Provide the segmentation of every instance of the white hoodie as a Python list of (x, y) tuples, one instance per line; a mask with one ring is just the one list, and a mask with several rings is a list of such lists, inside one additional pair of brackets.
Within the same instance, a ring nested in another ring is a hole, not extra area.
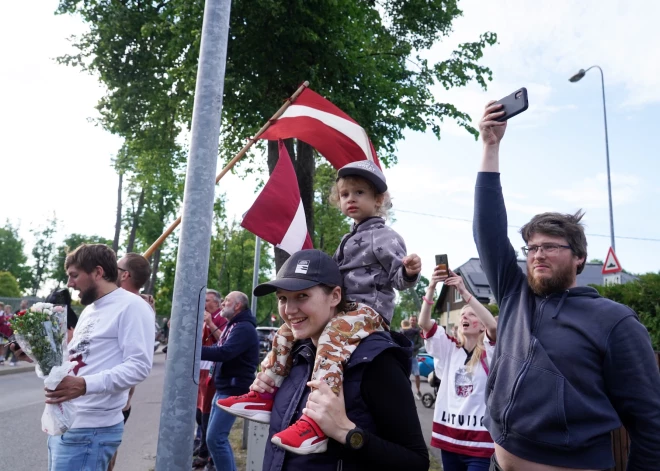
[(80, 317), (72, 339), (68, 346), (70, 360), (79, 362), (73, 373), (86, 379), (86, 394), (71, 401), (77, 406), (77, 414), (72, 428), (93, 428), (113, 426), (123, 421), (122, 409), (126, 405), (129, 389), (143, 381), (151, 371), (153, 359), (153, 348), (155, 335), (154, 314), (150, 306), (139, 296), (118, 288), (86, 307)]

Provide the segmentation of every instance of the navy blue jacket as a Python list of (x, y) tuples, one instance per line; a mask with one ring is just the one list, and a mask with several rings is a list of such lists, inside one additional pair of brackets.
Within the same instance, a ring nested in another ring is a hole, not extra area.
[(221, 338), (226, 337), (222, 345), (206, 346), (202, 348), (201, 359), (216, 362), (214, 369), (214, 380), (217, 393), (231, 395), (240, 395), (248, 392), (250, 386), (254, 380), (259, 358), (259, 343), (255, 317), (248, 308), (235, 315), (227, 324)]
[(630, 434), (631, 442), (628, 471), (658, 471), (660, 464), (660, 378), (648, 332), (630, 308), (601, 297), (594, 288), (577, 287), (544, 297), (535, 295), (516, 260), (516, 254), (507, 236), (507, 217), (498, 173), (479, 173), (475, 193), (474, 236), (483, 268), (500, 309), (496, 347), (486, 391), (488, 411), (485, 423), (495, 442), (511, 453), (529, 461), (571, 468), (606, 469), (614, 465), (610, 432), (624, 424)]
[(277, 392), (271, 416), (271, 424), (265, 452), (263, 471), (291, 471), (306, 470), (323, 471), (376, 469), (384, 471), (405, 469), (409, 471), (428, 470), (429, 463), (428, 452), (421, 429), (409, 380), (411, 351), (410, 342), (398, 333), (377, 332), (370, 335), (361, 342), (345, 366), (343, 387), (347, 416), (354, 423), (367, 432), (366, 445), (359, 452), (352, 452), (334, 440), (329, 441), (328, 450), (322, 454), (299, 455), (290, 453), (270, 443), (272, 436), (300, 418), (310, 391), (306, 384), (311, 377), (315, 358), (315, 348), (310, 340), (300, 341), (294, 345), (292, 370)]

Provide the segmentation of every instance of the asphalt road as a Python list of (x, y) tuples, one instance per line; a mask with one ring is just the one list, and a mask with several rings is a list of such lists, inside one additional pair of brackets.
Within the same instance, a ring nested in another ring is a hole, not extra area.
[[(44, 406), (43, 383), (33, 371), (0, 376), (0, 470), (5, 471), (47, 470), (47, 436), (41, 431), (40, 421)], [(132, 403), (132, 412), (126, 427), (116, 466), (116, 471), (147, 471), (154, 468), (164, 374), (165, 355), (159, 354), (154, 357), (154, 367), (148, 379), (137, 388)], [(416, 401), (419, 416), (427, 445), (429, 444), (432, 427), (433, 409), (426, 409), (420, 401)], [(422, 380), (422, 393), (432, 390), (426, 383)], [(432, 453), (440, 460), (439, 450), (431, 449)]]
[[(0, 376), (0, 470), (5, 471), (47, 470), (47, 435), (41, 431), (41, 417), (44, 406), (43, 381), (36, 377), (33, 371)], [(155, 460), (163, 381), (165, 355), (159, 354), (154, 357), (154, 366), (148, 379), (137, 388), (132, 401), (132, 413), (127, 423), (115, 470), (120, 471), (146, 471), (153, 468)]]

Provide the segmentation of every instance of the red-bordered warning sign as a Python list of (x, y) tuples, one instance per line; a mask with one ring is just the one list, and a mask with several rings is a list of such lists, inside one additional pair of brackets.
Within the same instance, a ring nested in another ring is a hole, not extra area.
[(611, 274), (618, 273), (622, 271), (622, 267), (617, 258), (612, 248), (610, 246), (607, 256), (603, 265), (602, 272), (603, 275), (607, 274)]

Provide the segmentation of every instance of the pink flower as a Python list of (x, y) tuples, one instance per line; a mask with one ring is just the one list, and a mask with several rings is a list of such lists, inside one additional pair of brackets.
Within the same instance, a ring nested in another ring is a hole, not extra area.
[(63, 312), (64, 311), (64, 307), (58, 305), (53, 308), (54, 312), (59, 313)]

